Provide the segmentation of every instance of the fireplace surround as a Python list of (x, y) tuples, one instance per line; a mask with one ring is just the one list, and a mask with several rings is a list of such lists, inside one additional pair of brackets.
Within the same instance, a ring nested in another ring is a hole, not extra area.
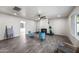
[(46, 35), (47, 33), (47, 29), (46, 28), (42, 28), (41, 31), (41, 32), (45, 32)]

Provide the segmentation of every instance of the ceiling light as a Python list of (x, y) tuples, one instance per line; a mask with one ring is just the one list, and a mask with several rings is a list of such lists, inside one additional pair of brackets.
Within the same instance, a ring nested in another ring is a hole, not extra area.
[(17, 13), (14, 13), (14, 15), (17, 15)]

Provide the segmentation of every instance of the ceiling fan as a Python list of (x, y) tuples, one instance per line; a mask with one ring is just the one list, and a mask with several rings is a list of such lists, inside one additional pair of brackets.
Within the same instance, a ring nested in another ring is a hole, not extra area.
[(47, 17), (40, 14), (38, 14), (37, 17), (36, 21), (37, 20), (40, 20), (48, 18)]

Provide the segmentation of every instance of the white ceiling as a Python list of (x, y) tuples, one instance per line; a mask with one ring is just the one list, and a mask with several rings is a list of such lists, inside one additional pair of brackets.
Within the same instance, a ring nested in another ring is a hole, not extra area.
[[(75, 7), (69, 6), (17, 6), (22, 9), (21, 10), (19, 13), (19, 15), (25, 18), (30, 19), (37, 19), (37, 16), (40, 12), (40, 14), (48, 17), (48, 19), (57, 18), (62, 17), (60, 18), (67, 17), (74, 8)], [(15, 6), (0, 6), (0, 12), (4, 12), (5, 13), (14, 15), (14, 11), (11, 9)]]

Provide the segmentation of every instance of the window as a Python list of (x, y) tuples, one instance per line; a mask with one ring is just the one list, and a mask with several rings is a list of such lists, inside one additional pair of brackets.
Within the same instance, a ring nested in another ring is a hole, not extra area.
[(20, 27), (23, 28), (24, 28), (24, 23), (20, 23)]
[(71, 28), (70, 31), (71, 29), (71, 33), (75, 38), (79, 39), (79, 15), (72, 15), (71, 18)]
[(76, 18), (76, 22), (77, 32), (78, 37), (79, 35), (79, 15), (77, 15)]
[(20, 21), (20, 28), (25, 28), (25, 22), (24, 21)]

